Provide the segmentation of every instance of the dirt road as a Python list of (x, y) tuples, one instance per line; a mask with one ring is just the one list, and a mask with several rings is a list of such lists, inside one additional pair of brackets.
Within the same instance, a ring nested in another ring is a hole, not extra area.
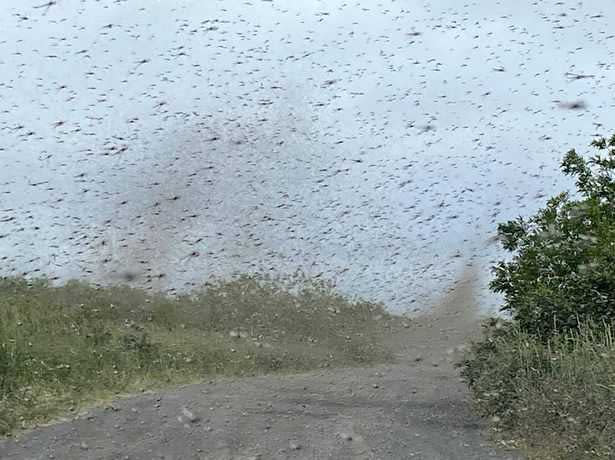
[(125, 459), (129, 460), (174, 459), (427, 459), (515, 459), (520, 457), (510, 452), (496, 451), (485, 438), (481, 422), (471, 414), (467, 391), (451, 362), (459, 355), (455, 348), (478, 331), (476, 317), (472, 308), (472, 282), (462, 281), (443, 301), (439, 310), (395, 327), (388, 339), (397, 352), (398, 363), (363, 369), (339, 369), (288, 376), (269, 376), (241, 379), (223, 379), (156, 393), (148, 393), (120, 400), (104, 408), (94, 409), (74, 419), (24, 433), (19, 439), (0, 442), (0, 458), (4, 460), (24, 459)]

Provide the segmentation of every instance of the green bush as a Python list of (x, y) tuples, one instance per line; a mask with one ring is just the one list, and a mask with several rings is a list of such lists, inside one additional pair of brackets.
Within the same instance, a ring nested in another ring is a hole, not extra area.
[(492, 419), (494, 428), (517, 440), (533, 458), (615, 458), (615, 346), (613, 340), (613, 329), (615, 322), (615, 134), (608, 140), (601, 138), (591, 142), (599, 153), (586, 160), (573, 149), (566, 154), (561, 164), (562, 172), (577, 179), (575, 197), (562, 193), (549, 200), (544, 208), (527, 220), (521, 217), (498, 226), (498, 236), (505, 249), (512, 253), (511, 260), (499, 262), (494, 268), (494, 278), (490, 284), (492, 290), (505, 295), (501, 310), (511, 315), (511, 320), (491, 319), (484, 324), (485, 334), (482, 340), (472, 345), (461, 366), (463, 379), (468, 383), (478, 412)]
[(520, 218), (499, 225), (498, 234), (504, 248), (514, 254), (512, 260), (499, 262), (494, 268), (495, 276), (490, 285), (491, 289), (505, 295), (502, 310), (511, 313), (521, 330), (545, 338), (555, 331), (576, 330), (580, 322), (588, 320), (599, 321), (615, 320), (615, 134), (608, 141), (602, 137), (589, 144), (597, 148), (598, 154), (587, 160), (582, 157), (573, 149), (567, 153), (561, 165), (564, 174), (576, 177), (577, 199), (573, 200), (568, 193), (563, 193), (549, 200), (545, 208), (529, 219)]
[(480, 415), (491, 418), (494, 430), (503, 432), (500, 437), (513, 440), (528, 453), (529, 458), (570, 459), (615, 458), (615, 343), (613, 339), (614, 324), (582, 323), (578, 330), (552, 335), (546, 342), (521, 330), (514, 322), (501, 322), (496, 326), (495, 319), (486, 324), (487, 336), (483, 342), (473, 344), (461, 374), (470, 385), (475, 407)]
[(482, 341), (472, 343), (470, 349), (465, 358), (459, 365), (462, 369), (461, 376), (473, 391), (474, 399), (482, 416), (498, 416), (505, 417), (510, 414), (517, 398), (516, 392), (517, 378), (520, 372), (521, 363), (516, 353), (505, 354), (501, 352), (502, 346), (509, 339), (520, 332), (517, 326), (512, 322), (490, 318), (483, 323), (484, 337)]

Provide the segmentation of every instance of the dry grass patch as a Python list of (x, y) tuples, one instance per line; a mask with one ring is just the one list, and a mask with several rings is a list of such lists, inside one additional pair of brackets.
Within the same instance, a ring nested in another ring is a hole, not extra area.
[(43, 280), (28, 281), (12, 278), (0, 279), (0, 434), (10, 434), (13, 430), (44, 422), (66, 411), (123, 393), (194, 381), (216, 375), (253, 375), (274, 372), (295, 372), (325, 367), (365, 365), (389, 360), (392, 354), (381, 344), (388, 322), (391, 318), (379, 304), (347, 299), (339, 295), (327, 284), (303, 279), (290, 283), (254, 276), (242, 276), (235, 280), (215, 282), (189, 295), (172, 298), (122, 286), (99, 288), (76, 281), (56, 288)]

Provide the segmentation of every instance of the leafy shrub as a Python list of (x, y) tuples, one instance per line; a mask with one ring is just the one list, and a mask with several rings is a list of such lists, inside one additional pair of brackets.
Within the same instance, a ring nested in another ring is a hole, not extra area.
[(615, 348), (613, 337), (615, 318), (615, 134), (608, 141), (602, 137), (591, 143), (600, 153), (587, 160), (571, 149), (560, 163), (563, 173), (576, 178), (577, 193), (574, 199), (567, 193), (562, 193), (549, 200), (544, 208), (527, 220), (522, 217), (499, 225), (498, 234), (504, 248), (513, 254), (511, 261), (501, 261), (495, 266), (491, 289), (504, 295), (503, 311), (511, 314), (512, 320), (491, 319), (486, 322), (484, 339), (472, 345), (461, 366), (462, 376), (469, 385), (476, 408), (481, 415), (491, 417), (496, 430), (518, 439), (535, 458), (615, 458)]
[(473, 391), (474, 401), (481, 415), (504, 417), (511, 414), (511, 409), (518, 398), (516, 393), (517, 385), (517, 378), (521, 371), (521, 363), (516, 353), (503, 353), (502, 348), (512, 338), (518, 336), (520, 330), (511, 322), (490, 318), (483, 323), (484, 337), (482, 341), (472, 343), (471, 347), (464, 360), (457, 365), (463, 368), (461, 372), (462, 377)]
[(491, 417), (496, 431), (505, 430), (506, 437), (515, 439), (531, 454), (529, 458), (572, 459), (599, 458), (615, 458), (615, 345), (613, 324), (582, 323), (577, 330), (552, 335), (546, 342), (535, 336), (522, 331), (512, 322), (503, 322), (499, 328), (493, 319), (487, 325), (487, 338), (482, 342), (473, 344), (461, 374), (470, 385), (475, 407), (481, 416)]
[(575, 201), (565, 192), (549, 200), (545, 208), (529, 219), (520, 218), (499, 225), (498, 234), (504, 248), (515, 254), (510, 262), (501, 261), (494, 268), (495, 276), (490, 286), (495, 292), (503, 293), (505, 301), (501, 310), (509, 312), (522, 330), (545, 338), (555, 331), (575, 330), (584, 320), (607, 321), (615, 319), (615, 134), (607, 141), (604, 137), (590, 143), (600, 152), (587, 161), (572, 149), (567, 153), (561, 165), (562, 172), (575, 177), (579, 197)]

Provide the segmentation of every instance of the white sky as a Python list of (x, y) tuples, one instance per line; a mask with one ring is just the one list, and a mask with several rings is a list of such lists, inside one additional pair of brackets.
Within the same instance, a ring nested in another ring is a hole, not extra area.
[[(610, 135), (614, 104), (615, 4), (601, 1), (572, 2), (354, 1), (161, 1), (61, 0), (48, 8), (35, 8), (47, 2), (27, 0), (0, 7), (0, 273), (78, 277), (113, 283), (124, 270), (137, 271), (139, 284), (160, 289), (188, 289), (209, 277), (248, 271), (288, 273), (298, 269), (336, 281), (341, 291), (383, 301), (397, 311), (428, 306), (458, 275), (464, 264), (473, 261), (487, 281), (489, 265), (502, 254), (486, 242), (501, 221), (535, 212), (548, 197), (571, 186), (558, 170), (560, 159), (571, 147), (587, 153), (594, 134)], [(585, 110), (561, 110), (555, 101), (586, 101)], [(567, 79), (566, 72), (594, 76), (577, 80)], [(167, 277), (151, 280), (152, 275), (164, 272)]]

